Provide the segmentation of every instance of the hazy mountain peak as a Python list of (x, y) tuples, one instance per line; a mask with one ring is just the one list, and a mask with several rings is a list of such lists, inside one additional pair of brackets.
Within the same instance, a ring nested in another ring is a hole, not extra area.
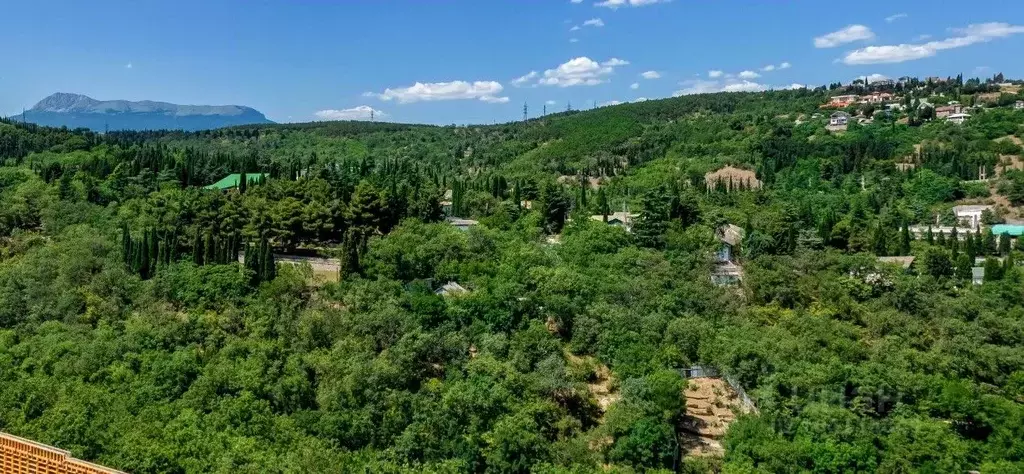
[(211, 106), (207, 105), (181, 105), (158, 101), (97, 100), (81, 94), (58, 92), (43, 99), (29, 110), (26, 118), (44, 125), (94, 128), (94, 130), (113, 129), (174, 129), (197, 130), (249, 124), (271, 123), (263, 114), (250, 107), (234, 105)]

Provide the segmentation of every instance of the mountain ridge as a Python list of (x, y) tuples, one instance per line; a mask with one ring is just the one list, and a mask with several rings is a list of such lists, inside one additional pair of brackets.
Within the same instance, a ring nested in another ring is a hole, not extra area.
[(116, 130), (134, 130), (179, 129), (189, 131), (219, 128), (230, 126), (273, 123), (260, 112), (248, 106), (232, 105), (182, 105), (158, 101), (98, 100), (82, 94), (58, 92), (46, 97), (21, 114), (24, 121), (42, 125), (75, 128), (87, 128), (98, 131), (111, 129)]

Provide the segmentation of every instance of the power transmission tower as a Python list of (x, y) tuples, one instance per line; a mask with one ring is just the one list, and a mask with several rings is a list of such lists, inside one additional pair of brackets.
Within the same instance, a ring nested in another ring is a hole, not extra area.
[(526, 102), (524, 102), (523, 109), (523, 121), (526, 122), (528, 118), (528, 106)]
[(571, 101), (567, 101), (566, 111), (572, 111)]
[(595, 109), (597, 108), (597, 101), (595, 100), (594, 99), (592, 108)]
[(542, 108), (542, 116), (546, 116), (546, 104), (544, 104)]
[(373, 122), (374, 122), (374, 111), (371, 107), (370, 114), (370, 121)]

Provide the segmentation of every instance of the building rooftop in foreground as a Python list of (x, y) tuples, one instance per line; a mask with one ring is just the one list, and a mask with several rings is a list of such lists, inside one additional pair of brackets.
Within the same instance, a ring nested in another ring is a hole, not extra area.
[(5, 433), (0, 432), (0, 474), (19, 474), (28, 473), (51, 474), (125, 474), (124, 472), (91, 463), (72, 457), (70, 452), (54, 447)]

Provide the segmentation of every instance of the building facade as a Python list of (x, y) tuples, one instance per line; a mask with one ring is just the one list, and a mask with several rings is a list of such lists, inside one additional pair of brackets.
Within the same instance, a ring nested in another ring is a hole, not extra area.
[(70, 452), (5, 433), (0, 432), (0, 474), (126, 474), (121, 471), (108, 468), (91, 463), (72, 457)]

